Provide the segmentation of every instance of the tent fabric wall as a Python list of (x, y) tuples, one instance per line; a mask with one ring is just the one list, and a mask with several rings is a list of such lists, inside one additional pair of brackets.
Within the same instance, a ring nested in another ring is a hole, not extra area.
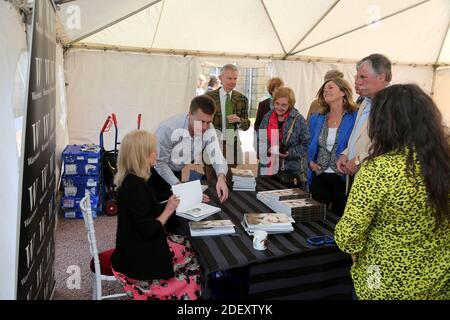
[(19, 154), (21, 137), (22, 118), (16, 116), (24, 112), (26, 91), (28, 79), (27, 74), (29, 59), (27, 48), (25, 28), (21, 21), (20, 15), (6, 1), (0, 1), (0, 30), (9, 30), (0, 34), (0, 43), (3, 43), (0, 51), (0, 96), (1, 105), (0, 112), (0, 128), (2, 128), (2, 144), (0, 156), (0, 175), (2, 179), (0, 186), (0, 202), (2, 206), (2, 221), (0, 225), (0, 256), (2, 260), (0, 267), (0, 299), (15, 299), (17, 278), (17, 253), (19, 241), (19, 201), (20, 175), (22, 162)]
[[(238, 67), (266, 67), (270, 75), (279, 76), (294, 90), (297, 100), (296, 106), (305, 117), (308, 109), (323, 81), (323, 77), (328, 70), (337, 69), (343, 72), (345, 77), (353, 87), (356, 70), (355, 64), (335, 64), (315, 62), (239, 59), (170, 56), (87, 50), (70, 50), (65, 58), (67, 79), (68, 111), (68, 120), (70, 143), (97, 143), (100, 129), (107, 116), (113, 112), (117, 114), (119, 121), (119, 141), (124, 134), (136, 127), (136, 118), (138, 113), (142, 113), (143, 119), (142, 128), (153, 132), (160, 122), (177, 113), (187, 112), (190, 102), (194, 95), (196, 80), (202, 65), (218, 66), (228, 63), (236, 63)], [(432, 67), (418, 66), (393, 65), (393, 83), (416, 83), (428, 93), (431, 93), (433, 73)], [(113, 147), (113, 134), (108, 132), (105, 136), (105, 144), (108, 150)]]
[[(323, 77), (328, 70), (336, 69), (344, 73), (344, 78), (349, 81), (354, 91), (354, 80), (356, 73), (356, 64), (333, 64), (314, 62), (288, 61), (275, 61), (272, 63), (273, 75), (281, 77), (284, 80), (285, 84), (293, 89), (297, 100), (296, 107), (305, 117), (311, 103), (315, 98), (317, 92), (323, 83)], [(416, 83), (428, 93), (430, 93), (432, 84), (433, 71), (432, 67), (425, 67), (399, 66), (393, 65), (392, 70), (393, 77), (391, 84), (400, 83)]]
[(443, 116), (443, 120), (447, 127), (450, 127), (450, 68), (437, 69), (434, 91), (434, 95), (433, 97)]
[[(65, 58), (68, 109), (67, 113), (70, 143), (98, 143), (101, 127), (109, 114), (116, 113), (118, 119), (119, 135), (119, 142), (124, 134), (137, 127), (137, 114), (142, 113), (142, 128), (154, 132), (162, 120), (179, 113), (188, 112), (191, 99), (195, 96), (196, 81), (201, 69), (199, 60), (192, 57), (166, 56), (142, 54), (124, 53), (84, 50), (71, 50)], [(105, 138), (106, 149), (113, 149), (113, 133), (106, 133)]]

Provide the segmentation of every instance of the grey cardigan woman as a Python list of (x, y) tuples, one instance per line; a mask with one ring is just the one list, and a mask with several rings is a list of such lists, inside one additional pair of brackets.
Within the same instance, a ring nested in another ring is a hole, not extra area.
[[(310, 141), (310, 135), (308, 126), (304, 117), (294, 108), (295, 98), (293, 91), (287, 87), (280, 87), (273, 93), (274, 108), (265, 115), (259, 128), (258, 136), (260, 140), (258, 145), (260, 160), (260, 175), (271, 175), (276, 174), (278, 170), (292, 171), (296, 171), (300, 170), (300, 160), (305, 159)], [(273, 146), (279, 145), (279, 155), (274, 153)], [(267, 157), (265, 157), (264, 149), (267, 151)], [(268, 131), (260, 131), (265, 129)]]

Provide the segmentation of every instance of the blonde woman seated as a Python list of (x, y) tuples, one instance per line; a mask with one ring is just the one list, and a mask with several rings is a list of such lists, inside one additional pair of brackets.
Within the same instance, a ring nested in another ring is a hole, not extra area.
[(181, 236), (166, 233), (164, 226), (179, 204), (179, 200), (174, 196), (170, 197), (164, 211), (161, 210), (152, 185), (147, 183), (150, 176), (150, 168), (156, 164), (157, 152), (157, 137), (144, 130), (135, 130), (126, 135), (122, 141), (118, 159), (118, 171), (115, 177), (115, 182), (118, 187), (118, 220), (116, 240), (116, 248), (111, 258), (113, 273), (122, 282), (125, 291), (132, 295), (134, 299), (145, 300), (151, 299), (160, 300), (174, 299), (193, 300), (201, 296), (200, 269), (196, 255), (187, 239)]

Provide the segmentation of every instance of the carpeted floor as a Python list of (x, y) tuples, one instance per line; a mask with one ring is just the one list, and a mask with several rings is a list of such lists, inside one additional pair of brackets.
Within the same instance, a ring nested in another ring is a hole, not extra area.
[[(56, 230), (55, 247), (55, 267), (56, 287), (54, 295), (54, 300), (88, 300), (92, 299), (93, 278), (89, 266), (91, 258), (89, 250), (85, 226), (83, 219), (65, 219), (59, 215)], [(94, 220), (98, 248), (99, 252), (115, 247), (115, 240), (117, 217), (113, 217), (102, 215)], [(119, 293), (121, 290), (119, 283), (112, 283), (103, 281), (103, 294)], [(71, 289), (74, 285), (73, 278), (73, 272), (69, 270), (77, 270), (74, 266), (78, 266), (80, 271), (81, 280), (79, 289), (75, 288)], [(66, 283), (69, 279), (69, 285)]]

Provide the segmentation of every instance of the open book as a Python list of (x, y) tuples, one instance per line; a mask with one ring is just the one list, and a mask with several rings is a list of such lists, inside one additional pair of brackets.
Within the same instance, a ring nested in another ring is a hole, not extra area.
[(202, 189), (199, 180), (195, 180), (190, 182), (179, 184), (172, 186), (172, 191), (180, 200), (179, 206), (176, 210), (176, 215), (194, 221), (199, 221), (211, 215), (221, 211), (221, 209), (217, 207), (212, 206), (202, 202)]
[(200, 236), (217, 235), (230, 234), (235, 233), (234, 224), (229, 220), (203, 220), (205, 221), (189, 222), (189, 225), (191, 236)]

